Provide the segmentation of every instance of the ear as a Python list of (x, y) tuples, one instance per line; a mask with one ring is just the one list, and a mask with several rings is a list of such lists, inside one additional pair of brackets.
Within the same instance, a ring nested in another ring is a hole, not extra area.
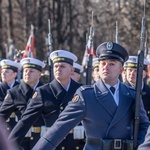
[(13, 74), (15, 79), (17, 76), (17, 72), (13, 72), (15, 73)]
[(120, 66), (120, 75), (124, 70), (123, 65), (121, 68)]
[(71, 66), (71, 73), (73, 73), (75, 69), (73, 68), (75, 67)]

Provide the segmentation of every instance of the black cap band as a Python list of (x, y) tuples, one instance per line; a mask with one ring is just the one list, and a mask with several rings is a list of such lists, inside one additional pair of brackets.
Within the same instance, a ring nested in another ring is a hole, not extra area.
[(74, 72), (75, 72), (79, 74), (80, 74), (80, 70), (76, 68), (75, 67)]
[[(137, 63), (130, 63), (130, 62), (125, 65), (127, 65), (126, 68), (137, 68)], [(143, 68), (143, 70), (147, 71), (147, 65), (144, 65)]]
[(42, 67), (38, 65), (34, 64), (26, 63), (28, 64), (24, 64), (23, 67), (24, 68), (33, 68), (39, 70), (41, 72), (42, 71)]
[(68, 58), (62, 57), (57, 57), (53, 59), (53, 63), (60, 62), (65, 62), (71, 64), (69, 65), (73, 65), (73, 60)]
[(10, 65), (2, 65), (2, 69), (10, 69), (14, 71), (15, 72), (19, 71), (18, 70), (18, 68)]

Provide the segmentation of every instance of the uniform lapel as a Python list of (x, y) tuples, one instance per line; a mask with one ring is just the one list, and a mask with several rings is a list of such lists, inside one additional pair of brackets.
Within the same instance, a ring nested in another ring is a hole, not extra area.
[(78, 83), (71, 79), (70, 85), (69, 89), (64, 97), (61, 105), (65, 105), (66, 106), (67, 105), (69, 101), (71, 101), (76, 91), (79, 87), (81, 84)]
[(117, 110), (110, 125), (111, 128), (114, 124), (115, 124), (127, 113), (130, 108), (132, 103), (133, 103), (133, 99), (132, 101), (130, 96), (129, 96), (130, 94), (125, 86), (126, 85), (124, 85), (121, 83), (120, 82), (119, 89), (119, 99), (120, 97), (119, 101), (119, 105)]
[(22, 96), (23, 94), (27, 102), (29, 99), (30, 98), (31, 98), (33, 93), (33, 89), (23, 81), (22, 81), (19, 86), (20, 89), (22, 93)]
[(50, 84), (50, 87), (55, 98), (58, 100), (62, 101), (64, 96), (66, 93), (66, 91), (55, 78)]
[(100, 103), (111, 116), (115, 116), (114, 115), (117, 109), (117, 106), (115, 102), (113, 97), (110, 92), (104, 84), (101, 79), (95, 84), (94, 88), (96, 95), (97, 99)]

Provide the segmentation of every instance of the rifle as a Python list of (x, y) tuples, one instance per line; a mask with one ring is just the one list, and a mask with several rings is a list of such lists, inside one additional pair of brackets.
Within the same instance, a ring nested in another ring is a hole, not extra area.
[(118, 28), (118, 22), (116, 20), (116, 43), (120, 44), (118, 43), (121, 43), (119, 41)]
[(140, 45), (140, 49), (138, 54), (138, 58), (137, 73), (136, 86), (135, 90), (136, 88), (136, 94), (135, 109), (135, 115), (134, 130), (134, 137), (133, 135), (134, 141), (134, 148), (138, 147), (137, 146), (138, 133), (140, 118), (139, 119), (140, 107), (140, 103), (142, 92), (142, 88), (141, 90), (142, 84), (143, 69), (144, 65), (143, 63), (144, 61), (144, 45), (145, 41), (146, 27), (145, 9), (145, 4), (144, 6), (144, 16), (142, 17), (141, 30)]
[(50, 19), (48, 19), (48, 27), (49, 31), (48, 36), (48, 41), (49, 55), (48, 60), (49, 70), (50, 80), (51, 82), (54, 78), (53, 71), (53, 64), (51, 59), (50, 58), (50, 54), (52, 51), (52, 36), (51, 32)]
[(145, 50), (145, 52), (144, 55), (146, 59), (148, 52), (147, 39), (147, 32), (146, 30), (145, 41), (145, 46), (144, 44)]
[(94, 34), (93, 21), (93, 11), (92, 14), (92, 21), (90, 29), (90, 33), (88, 42), (87, 43), (86, 49), (88, 50), (89, 47), (89, 49), (87, 61), (86, 77), (86, 84), (89, 85), (91, 84), (92, 77), (91, 79), (92, 71), (92, 59), (93, 57), (91, 53), (93, 46), (93, 38)]

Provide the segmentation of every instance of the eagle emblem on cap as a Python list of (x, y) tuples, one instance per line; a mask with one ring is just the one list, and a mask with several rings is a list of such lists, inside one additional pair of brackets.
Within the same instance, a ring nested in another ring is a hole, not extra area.
[(56, 52), (52, 55), (54, 56), (58, 56), (59, 54), (60, 53)]
[(3, 61), (3, 65), (6, 65), (8, 63), (5, 61)]
[(27, 59), (27, 63), (30, 63), (30, 59)]
[(129, 59), (133, 62), (136, 62), (136, 58), (131, 58)]
[(108, 42), (106, 45), (106, 47), (108, 50), (112, 50), (113, 46), (113, 43), (112, 42)]

